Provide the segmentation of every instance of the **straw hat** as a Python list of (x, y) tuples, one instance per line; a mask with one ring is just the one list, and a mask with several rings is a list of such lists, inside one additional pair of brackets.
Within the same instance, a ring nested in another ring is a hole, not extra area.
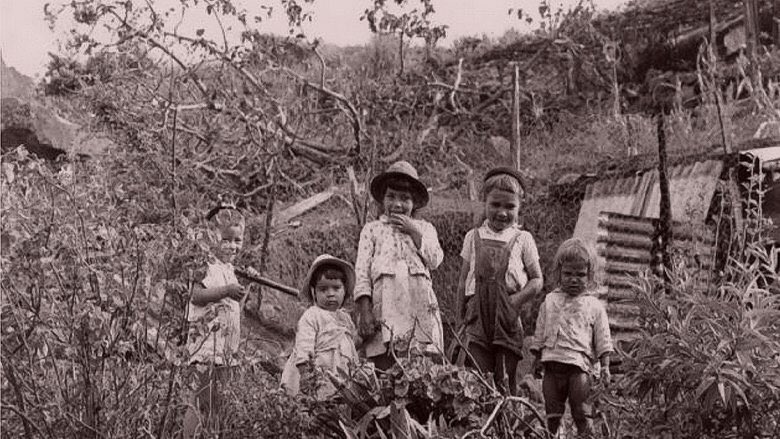
[(314, 301), (311, 292), (312, 277), (319, 267), (325, 265), (329, 265), (341, 270), (345, 273), (346, 281), (344, 302), (346, 303), (352, 296), (355, 283), (355, 274), (353, 266), (348, 262), (328, 254), (322, 254), (314, 260), (309, 269), (304, 282), (299, 292), (299, 299), (303, 301), (313, 303)]
[(524, 193), (526, 190), (525, 184), (523, 178), (520, 173), (516, 170), (512, 168), (508, 167), (497, 167), (488, 171), (485, 176), (482, 182), (486, 182), (490, 178), (494, 176), (503, 174), (508, 175), (516, 179), (520, 185), (520, 186)]
[(412, 196), (415, 208), (420, 208), (426, 205), (429, 200), (429, 195), (426, 187), (419, 179), (416, 169), (409, 163), (405, 161), (397, 161), (389, 166), (386, 171), (373, 178), (370, 184), (370, 190), (371, 194), (375, 200), (381, 203), (389, 182), (398, 179), (405, 180), (411, 184), (412, 192)]

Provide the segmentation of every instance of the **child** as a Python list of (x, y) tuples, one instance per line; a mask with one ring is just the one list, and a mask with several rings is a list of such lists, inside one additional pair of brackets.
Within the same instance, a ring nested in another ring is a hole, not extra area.
[(393, 354), (388, 350), (391, 339), (409, 338), (411, 349), (419, 349), (425, 353), (439, 356), (442, 352), (443, 332), (438, 303), (432, 287), (430, 271), (436, 269), (442, 261), (443, 255), (435, 228), (429, 222), (413, 218), (414, 213), (429, 202), (428, 190), (419, 179), (415, 168), (406, 161), (398, 161), (371, 181), (370, 190), (373, 197), (382, 207), (380, 219), (367, 223), (361, 231), (356, 262), (356, 283), (355, 292), (359, 335), (366, 340), (366, 356), (379, 370), (386, 370), (394, 364)]
[(594, 286), (595, 258), (592, 249), (579, 239), (569, 239), (560, 246), (555, 256), (554, 267), (560, 287), (547, 295), (538, 315), (534, 340), (531, 350), (536, 356), (534, 371), (539, 375), (542, 364), (544, 369), (543, 390), (549, 431), (555, 434), (559, 428), (568, 398), (573, 420), (581, 436), (591, 434), (592, 429), (586, 404), (590, 391), (590, 375), (593, 371), (592, 365), (595, 357), (599, 359), (601, 366), (601, 380), (607, 384), (610, 378), (609, 363), (609, 354), (613, 349), (606, 310), (601, 301), (587, 292)]
[[(341, 308), (352, 298), (355, 281), (355, 275), (352, 266), (347, 262), (329, 255), (325, 254), (317, 257), (311, 266), (299, 294), (300, 299), (311, 304), (298, 321), (294, 350), (287, 362), (281, 378), (281, 384), (292, 396), (299, 392), (301, 372), (308, 361), (313, 360), (315, 366), (342, 379), (348, 378), (351, 364), (357, 364), (358, 357), (355, 345), (356, 329), (349, 314)], [(317, 391), (317, 398), (323, 401), (335, 393), (335, 388), (327, 378), (320, 382)]]
[(530, 233), (521, 229), (517, 222), (521, 196), (524, 190), (521, 175), (510, 168), (496, 168), (489, 171), (484, 178), (482, 193), (486, 218), (482, 225), (469, 231), (465, 236), (461, 256), (463, 260), (458, 285), (458, 317), (468, 354), (462, 351), (456, 362), (477, 367), (480, 371), (493, 373), (497, 385), (502, 392), (516, 393), (516, 367), (522, 356), (522, 328), (518, 317), (521, 307), (540, 291), (543, 283), (538, 253), (534, 240)]
[(229, 378), (232, 355), (238, 352), (240, 337), (240, 303), (245, 295), (245, 290), (236, 279), (232, 262), (242, 247), (245, 222), (243, 215), (232, 205), (221, 204), (207, 214), (209, 227), (210, 251), (207, 264), (202, 273), (196, 274), (187, 313), (189, 323), (188, 346), (191, 364), (198, 379), (198, 386), (193, 403), (189, 405), (184, 421), (183, 437), (193, 438), (200, 423), (200, 413), (212, 422), (216, 422), (221, 405), (220, 388)]

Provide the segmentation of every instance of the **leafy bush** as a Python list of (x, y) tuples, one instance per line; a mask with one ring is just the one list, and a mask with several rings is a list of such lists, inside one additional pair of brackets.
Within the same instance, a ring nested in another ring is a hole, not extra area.
[(743, 255), (748, 264), (732, 260), (722, 280), (702, 285), (702, 278), (696, 270), (681, 263), (670, 271), (669, 294), (664, 296), (662, 281), (657, 278), (644, 278), (638, 286), (639, 297), (646, 312), (642, 335), (625, 354), (625, 375), (615, 388), (617, 396), (604, 396), (609, 418), (618, 423), (617, 431), (636, 431), (636, 437), (722, 438), (738, 434), (742, 437), (777, 437), (780, 431), (780, 362), (777, 354), (780, 350), (780, 276), (774, 270), (777, 264), (761, 242), (745, 244)]

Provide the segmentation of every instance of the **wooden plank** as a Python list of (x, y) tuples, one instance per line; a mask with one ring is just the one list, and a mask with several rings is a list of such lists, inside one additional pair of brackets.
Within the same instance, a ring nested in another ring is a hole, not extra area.
[(274, 226), (284, 225), (293, 219), (313, 209), (327, 201), (336, 194), (336, 187), (332, 187), (324, 191), (316, 194), (301, 201), (296, 203), (280, 212), (275, 215), (272, 224)]

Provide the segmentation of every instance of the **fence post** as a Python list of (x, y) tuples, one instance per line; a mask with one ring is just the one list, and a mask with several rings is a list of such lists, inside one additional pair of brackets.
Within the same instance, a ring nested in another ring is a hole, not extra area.
[(513, 169), (520, 170), (520, 101), (519, 66), (517, 63), (513, 62), (513, 83), (512, 106), (512, 131), (511, 136), (510, 151)]
[(667, 158), (664, 113), (659, 111), (657, 119), (658, 157), (659, 184), (660, 196), (658, 236), (659, 251), (661, 255), (661, 267), (665, 294), (670, 294), (670, 278), (667, 270), (671, 268), (671, 261), (670, 246), (673, 238), (672, 233), (672, 218), (670, 194), (670, 186), (667, 171)]

